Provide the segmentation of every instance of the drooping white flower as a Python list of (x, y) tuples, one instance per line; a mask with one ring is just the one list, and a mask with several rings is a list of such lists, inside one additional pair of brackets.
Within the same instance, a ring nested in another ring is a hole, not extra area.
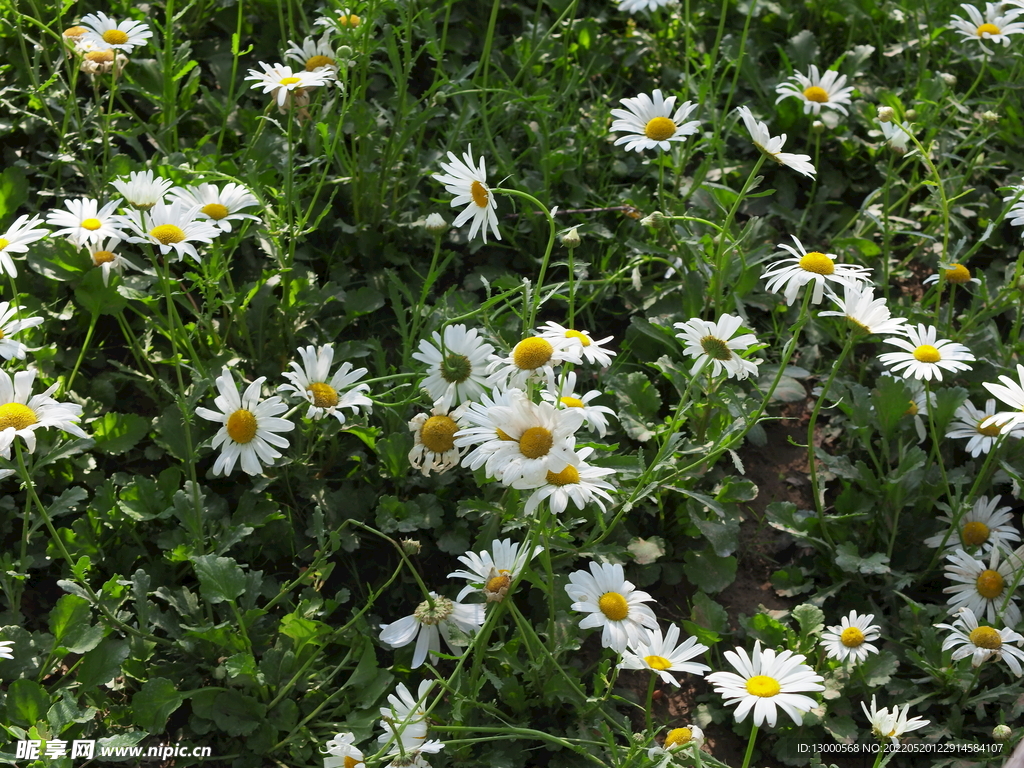
[(850, 322), (868, 334), (882, 333), (893, 334), (905, 333), (906, 318), (892, 317), (884, 297), (873, 298), (874, 287), (864, 283), (856, 282), (844, 285), (844, 298), (840, 299), (833, 291), (826, 289), (827, 296), (839, 307), (841, 311), (820, 311), (820, 316), (846, 317)]
[(448, 152), (449, 163), (440, 163), (444, 174), (434, 174), (432, 178), (444, 185), (447, 192), (456, 196), (451, 202), (452, 207), (466, 206), (452, 224), (455, 228), (472, 219), (469, 235), (470, 241), (479, 231), (485, 244), (490, 230), (498, 241), (502, 238), (497, 226), (496, 201), (486, 181), (487, 174), (484, 156), (479, 157), (479, 166), (475, 165), (470, 144), (460, 161), (452, 152)]
[(454, 467), (458, 466), (461, 453), (464, 449), (455, 445), (454, 438), (460, 427), (457, 419), (461, 413), (461, 408), (451, 412), (435, 406), (429, 414), (419, 413), (410, 420), (408, 426), (414, 437), (414, 446), (408, 456), (411, 466), (426, 477), (432, 472), (443, 473)]
[(127, 179), (116, 179), (110, 183), (126, 201), (136, 209), (145, 211), (150, 209), (159, 202), (163, 202), (168, 190), (175, 184), (172, 180), (158, 177), (150, 170), (139, 172), (131, 172)]
[(872, 698), (870, 711), (861, 701), (862, 708), (871, 725), (873, 734), (882, 741), (898, 746), (901, 736), (908, 732), (919, 729), (929, 724), (929, 721), (922, 718), (908, 718), (909, 712), (909, 705), (905, 706), (901, 712), (899, 706), (894, 706), (891, 714), (887, 708), (877, 709), (875, 694)]
[(810, 156), (801, 154), (785, 153), (781, 151), (786, 142), (787, 134), (782, 134), (778, 137), (772, 137), (765, 123), (756, 120), (748, 108), (744, 106), (737, 108), (756, 147), (776, 163), (787, 166), (808, 177), (813, 177), (816, 172), (811, 162)]
[(11, 338), (16, 334), (25, 329), (35, 327), (45, 322), (42, 317), (32, 317), (22, 318), (18, 317), (25, 308), (5, 302), (0, 302), (0, 356), (7, 360), (14, 358), (19, 359), (24, 359), (26, 355), (26, 348), (24, 344)]
[(813, 282), (812, 304), (818, 304), (822, 301), (827, 281), (844, 286), (867, 282), (871, 269), (857, 265), (835, 263), (836, 255), (814, 251), (807, 252), (799, 239), (791, 235), (796, 247), (781, 242), (778, 247), (792, 255), (775, 262), (762, 274), (762, 278), (767, 279), (766, 290), (776, 292), (783, 288), (787, 304), (792, 305), (796, 298), (801, 287)]
[(997, 424), (1003, 433), (1007, 433), (1024, 424), (1024, 365), (1017, 364), (1017, 372), (1020, 383), (1014, 381), (1007, 376), (999, 376), (1000, 385), (983, 381), (984, 387), (997, 398), (1015, 410), (1007, 412), (1000, 412), (987, 418), (982, 424), (983, 429)]
[(412, 669), (421, 666), (429, 652), (432, 663), (436, 663), (440, 649), (440, 637), (444, 638), (453, 655), (459, 655), (468, 642), (468, 637), (482, 626), (485, 617), (484, 606), (480, 604), (469, 605), (454, 601), (430, 591), (430, 599), (420, 603), (413, 614), (390, 624), (381, 624), (380, 640), (391, 647), (397, 649), (416, 641), (412, 663)]
[(334, 738), (326, 743), (324, 750), (329, 756), (324, 758), (324, 768), (355, 768), (363, 763), (364, 756), (361, 750), (354, 746), (355, 735), (350, 732), (336, 734)]

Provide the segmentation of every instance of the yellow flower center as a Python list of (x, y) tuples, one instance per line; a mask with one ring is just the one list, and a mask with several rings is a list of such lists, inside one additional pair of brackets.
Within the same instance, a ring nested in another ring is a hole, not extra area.
[(179, 227), (172, 224), (164, 224), (153, 228), (149, 234), (163, 245), (168, 245), (182, 242), (185, 238), (185, 232)]
[(101, 250), (92, 253), (92, 259), (95, 266), (97, 266), (114, 261), (116, 257), (115, 253), (108, 251)]
[(352, 28), (358, 27), (361, 23), (361, 18), (355, 14), (348, 15), (340, 15), (338, 21), (341, 27)]
[(257, 431), (257, 422), (253, 413), (245, 409), (240, 409), (229, 415), (226, 424), (226, 430), (229, 437), (236, 443), (247, 444), (253, 440)]
[(996, 598), (1003, 592), (1004, 586), (1004, 580), (1002, 575), (996, 570), (986, 569), (977, 577), (976, 583), (976, 587), (978, 594), (987, 599), (992, 600)]
[(961, 536), (965, 545), (970, 546), (977, 546), (983, 544), (989, 539), (990, 531), (986, 524), (976, 521), (965, 523), (961, 531)]
[(810, 86), (803, 91), (804, 97), (809, 101), (820, 103), (829, 103), (829, 96), (827, 92), (819, 86)]
[(584, 407), (584, 403), (581, 399), (574, 397), (567, 396), (560, 398), (560, 402), (564, 405), (568, 407)]
[(511, 579), (507, 571), (502, 571), (500, 575), (488, 579), (485, 585), (485, 592), (498, 593), (508, 588), (511, 583)]
[(692, 740), (693, 736), (691, 729), (687, 728), (677, 728), (672, 730), (668, 733), (664, 743), (665, 748), (684, 745), (688, 743)]
[(354, 768), (359, 765), (364, 765), (364, 763), (350, 756), (344, 756), (344, 768)]
[(306, 71), (313, 71), (321, 67), (334, 65), (335, 60), (329, 57), (322, 55), (316, 55), (307, 59), (305, 66)]
[(531, 427), (523, 432), (519, 440), (520, 452), (528, 458), (533, 459), (539, 458), (548, 454), (553, 445), (553, 437), (550, 431), (542, 427)]
[(945, 270), (945, 278), (950, 282), (956, 284), (965, 284), (971, 281), (971, 273), (966, 267), (958, 263), (953, 263), (950, 268)]
[(554, 349), (550, 342), (541, 337), (531, 337), (518, 343), (514, 349), (512, 356), (514, 364), (519, 368), (525, 370), (534, 370), (548, 363), (553, 354)]
[(82, 36), (88, 31), (85, 27), (79, 26), (73, 26), (68, 28), (63, 32), (63, 36), (69, 38), (76, 39)]
[(598, 605), (602, 613), (609, 619), (615, 621), (620, 621), (626, 618), (628, 614), (628, 603), (624, 596), (616, 592), (606, 592), (599, 598)]
[(565, 338), (573, 338), (579, 340), (583, 347), (589, 347), (592, 341), (584, 334), (578, 331), (569, 329), (565, 331)]
[(288, 86), (293, 85), (300, 82), (301, 78), (293, 76), (283, 78), (279, 81), (280, 85)]
[(420, 431), (420, 439), (424, 446), (429, 450), (435, 453), (446, 453), (454, 448), (454, 436), (459, 428), (458, 424), (447, 415), (435, 415), (427, 419)]
[(220, 220), (229, 215), (229, 211), (227, 207), (219, 203), (211, 203), (204, 206), (199, 210), (213, 220)]
[(312, 395), (313, 401), (313, 405), (320, 408), (329, 408), (337, 405), (339, 401), (339, 397), (337, 391), (327, 383), (319, 382), (309, 384), (308, 390)]
[(4, 249), (10, 244), (8, 240), (3, 238), (0, 238), (0, 251), (4, 250)]
[(799, 265), (803, 270), (823, 275), (829, 275), (833, 274), (835, 270), (833, 260), (826, 255), (820, 252), (809, 252), (799, 260)]
[(1001, 427), (995, 424), (983, 427), (982, 424), (988, 418), (987, 416), (980, 420), (976, 426), (976, 430), (979, 434), (990, 437), (997, 437), (1000, 433)]
[(700, 342), (702, 350), (712, 359), (722, 361), (727, 361), (732, 359), (732, 354), (725, 341), (710, 335), (702, 338)]
[(102, 225), (99, 219), (93, 218), (89, 218), (82, 221), (81, 224), (82, 228), (92, 231), (99, 229)]
[(977, 28), (976, 34), (979, 38), (986, 34), (993, 35), (999, 35), (1001, 32), (1000, 28), (994, 24), (990, 23), (984, 23)]
[(6, 334), (4, 330), (2, 329), (0, 329), (0, 340), (1, 340), (6, 337)]
[(644, 131), (645, 136), (654, 141), (664, 141), (675, 135), (677, 128), (676, 124), (668, 117), (659, 116), (652, 119), (647, 123)]
[(20, 403), (8, 403), (0, 406), (0, 430), (6, 429), (12, 427), (18, 430), (24, 429), (38, 422), (36, 414), (32, 409), (25, 405)]
[(546, 482), (551, 485), (562, 486), (572, 484), (578, 484), (580, 479), (578, 471), (573, 465), (567, 465), (566, 468), (558, 473), (554, 473), (549, 470), (546, 475)]
[(516, 440), (499, 428), (496, 428), (495, 432), (498, 438), (503, 441), (511, 441), (515, 442)]
[(96, 63), (110, 63), (114, 61), (115, 56), (113, 50), (108, 49), (101, 51), (93, 51), (85, 53), (85, 58), (90, 61)]
[(970, 633), (969, 638), (972, 643), (978, 647), (992, 650), (999, 649), (1002, 644), (1002, 639), (1000, 633), (991, 627), (985, 626), (979, 626)]
[(129, 35), (118, 29), (112, 29), (103, 33), (102, 38), (105, 42), (111, 45), (123, 45), (129, 42)]
[(752, 695), (764, 698), (772, 697), (776, 695), (781, 691), (781, 687), (777, 680), (769, 676), (761, 675), (757, 675), (748, 679), (745, 684), (747, 691)]
[(914, 350), (913, 355), (917, 361), (925, 363), (936, 363), (940, 361), (941, 356), (938, 350), (932, 345), (924, 344), (919, 346)]
[(475, 205), (481, 208), (487, 208), (489, 201), (489, 192), (486, 186), (479, 181), (475, 180), (470, 184), (470, 193)]
[(856, 648), (862, 645), (865, 641), (865, 637), (862, 631), (856, 627), (849, 627), (840, 634), (840, 641), (845, 647), (852, 648)]
[(916, 416), (919, 412), (919, 408), (914, 400), (909, 401), (909, 406), (903, 415)]
[(673, 663), (664, 657), (655, 655), (645, 656), (644, 660), (651, 668), (660, 671), (662, 671), (670, 668)]

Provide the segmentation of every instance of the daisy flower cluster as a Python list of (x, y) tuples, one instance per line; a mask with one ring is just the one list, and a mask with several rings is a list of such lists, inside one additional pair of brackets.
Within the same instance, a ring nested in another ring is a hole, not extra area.
[(282, 114), (294, 109), (302, 121), (308, 117), (306, 109), (310, 102), (312, 89), (333, 86), (341, 87), (338, 70), (349, 62), (342, 57), (341, 43), (335, 40), (340, 27), (342, 31), (360, 24), (360, 17), (347, 13), (338, 17), (339, 23), (336, 28), (325, 16), (318, 19), (317, 24), (325, 22), (328, 27), (319, 38), (308, 37), (299, 42), (288, 40), (289, 47), (283, 54), (284, 63), (257, 62), (259, 69), (250, 69), (246, 80), (253, 81), (251, 88), (260, 89), (268, 96)]
[(63, 33), (63, 37), (75, 56), (80, 57), (80, 68), (82, 72), (92, 75), (121, 71), (129, 61), (128, 56), (137, 48), (146, 45), (153, 34), (148, 25), (142, 21), (128, 20), (119, 21), (101, 12), (83, 16), (78, 24), (68, 28)]

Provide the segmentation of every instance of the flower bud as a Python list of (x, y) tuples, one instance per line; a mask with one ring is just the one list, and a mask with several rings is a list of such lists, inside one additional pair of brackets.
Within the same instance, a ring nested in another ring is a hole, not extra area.
[(994, 727), (991, 736), (997, 742), (1003, 743), (1009, 741), (1012, 735), (1012, 729), (1003, 723)]
[(892, 122), (895, 117), (895, 112), (891, 107), (883, 106), (878, 109), (878, 120), (881, 122)]
[(823, 122), (819, 120), (814, 120), (811, 126), (811, 132), (815, 134), (822, 134), (826, 130), (826, 126)]
[(913, 109), (906, 110), (906, 119), (909, 121), (915, 121), (918, 116), (917, 112)]
[(649, 215), (641, 219), (640, 223), (644, 226), (654, 227), (658, 226), (660, 222), (664, 220), (664, 215), (659, 211), (654, 211)]
[(448, 229), (448, 225), (444, 218), (439, 214), (435, 212), (428, 215), (423, 225), (427, 231), (436, 236), (444, 234)]
[(990, 110), (988, 110), (981, 114), (981, 121), (987, 125), (994, 126), (1000, 121), (1000, 114)]
[(350, 59), (354, 52), (350, 46), (346, 45), (341, 45), (337, 50), (338, 57), (342, 59)]
[(571, 250), (579, 246), (581, 241), (577, 228), (573, 227), (561, 236), (561, 241), (562, 245)]
[(948, 73), (940, 73), (940, 78), (944, 81), (945, 85), (951, 88), (955, 87), (957, 80), (956, 76), (952, 74)]
[(411, 539), (402, 539), (400, 542), (403, 552), (407, 555), (418, 555), (422, 549), (422, 545), (419, 540)]

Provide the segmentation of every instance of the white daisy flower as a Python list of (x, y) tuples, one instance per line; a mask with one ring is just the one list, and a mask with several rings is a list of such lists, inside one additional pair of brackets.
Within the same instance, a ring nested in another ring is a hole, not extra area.
[(913, 134), (912, 127), (910, 123), (906, 121), (899, 123), (892, 121), (885, 121), (875, 120), (882, 132), (884, 139), (893, 151), (903, 154), (907, 152), (910, 139)]
[(324, 14), (316, 19), (314, 26), (336, 27), (344, 31), (351, 31), (357, 29), (362, 23), (361, 17), (351, 12), (348, 8), (338, 11), (330, 11), (331, 16), (325, 15), (329, 12), (321, 7), (320, 12)]
[(584, 423), (591, 432), (596, 431), (602, 438), (606, 434), (608, 425), (607, 420), (607, 415), (616, 416), (615, 411), (607, 406), (589, 404), (595, 399), (603, 395), (599, 390), (592, 390), (579, 397), (575, 391), (577, 377), (575, 371), (570, 371), (563, 376), (560, 386), (556, 391), (544, 390), (540, 392), (541, 398), (550, 403), (568, 408), (579, 408), (584, 416)]
[(773, 138), (770, 134), (765, 123), (756, 120), (748, 108), (744, 106), (737, 108), (756, 147), (776, 162), (791, 168), (807, 177), (813, 177), (816, 172), (808, 155), (787, 153), (781, 151), (787, 139), (786, 133)]
[(1024, 197), (1021, 195), (1024, 194), (1024, 185), (1010, 186), (1012, 194), (1003, 198), (1003, 203), (1013, 203), (1006, 215), (1006, 219), (1010, 221), (1011, 225), (1020, 226), (1024, 226)]
[(482, 591), (487, 602), (499, 602), (503, 600), (511, 584), (518, 576), (527, 563), (544, 548), (540, 545), (536, 545), (532, 552), (509, 539), (501, 540), (493, 539), (491, 551), (484, 550), (478, 553), (467, 552), (457, 558), (469, 570), (459, 570), (448, 574), (448, 578), (461, 578), (469, 581), (456, 598), (460, 601), (473, 592)]
[(435, 406), (429, 415), (421, 412), (411, 419), (408, 425), (414, 437), (414, 446), (408, 455), (410, 465), (426, 477), (432, 472), (443, 473), (459, 465), (460, 455), (464, 449), (455, 446), (454, 437), (460, 426), (457, 420), (461, 414), (459, 409), (450, 413), (445, 409)]
[(259, 475), (264, 465), (269, 465), (282, 455), (276, 448), (288, 448), (288, 440), (276, 433), (292, 431), (295, 426), (291, 421), (277, 417), (289, 409), (278, 395), (260, 401), (261, 387), (267, 377), (261, 377), (251, 383), (240, 397), (231, 370), (225, 366), (215, 383), (220, 395), (213, 400), (220, 412), (201, 407), (196, 408), (196, 414), (205, 419), (223, 424), (212, 440), (212, 447), (222, 449), (213, 467), (213, 475), (228, 475), (232, 473), (236, 462), (240, 460), (242, 470), (249, 475)]
[(42, 317), (32, 317), (21, 319), (15, 319), (25, 308), (5, 302), (0, 302), (0, 356), (7, 360), (14, 358), (25, 359), (26, 355), (26, 348), (24, 344), (15, 340), (11, 337), (23, 330), (40, 325), (45, 321)]
[(880, 637), (880, 626), (873, 624), (874, 614), (859, 615), (851, 610), (848, 616), (842, 618), (840, 625), (830, 626), (822, 634), (821, 644), (828, 657), (844, 662), (849, 659), (854, 664), (865, 661), (871, 653), (878, 653), (878, 649), (870, 643)]
[(728, 672), (714, 672), (704, 678), (715, 686), (716, 692), (723, 697), (727, 706), (738, 704), (735, 714), (736, 722), (742, 722), (753, 710), (753, 724), (759, 727), (764, 723), (773, 728), (776, 724), (778, 707), (790, 716), (797, 725), (802, 725), (802, 714), (817, 706), (817, 702), (802, 693), (824, 691), (823, 678), (804, 662), (805, 657), (786, 650), (777, 654), (773, 649), (761, 649), (760, 641), (756, 641), (754, 651), (750, 657), (743, 647), (723, 654), (739, 674)]
[(120, 198), (108, 203), (100, 209), (98, 201), (89, 197), (64, 201), (68, 211), (55, 210), (47, 213), (47, 224), (59, 228), (53, 234), (66, 236), (69, 242), (76, 247), (95, 244), (105, 239), (122, 236), (119, 226), (120, 217), (114, 212), (121, 203)]
[(986, 400), (984, 410), (979, 410), (969, 401), (965, 401), (956, 411), (946, 437), (957, 439), (969, 439), (965, 449), (973, 458), (989, 453), (999, 440), (1000, 433), (1019, 439), (1024, 435), (1024, 423), (1015, 424), (1004, 431), (996, 424), (990, 421), (996, 414), (996, 401), (990, 398)]
[(305, 106), (298, 102), (298, 97), (304, 94), (306, 89), (328, 85), (333, 79), (333, 73), (323, 69), (311, 72), (303, 70), (293, 72), (291, 67), (278, 63), (272, 66), (264, 62), (257, 62), (264, 72), (253, 69), (249, 69), (249, 74), (244, 80), (253, 80), (252, 89), (262, 88), (264, 94), (271, 94), (280, 110), (286, 109), (286, 102), (291, 98), (296, 99), (296, 106)]
[[(386, 732), (377, 738), (380, 745), (392, 743), (387, 755), (408, 753), (409, 760), (408, 765), (428, 765), (419, 761), (419, 751), (436, 752), (444, 745), (437, 741), (427, 741), (428, 727), (425, 700), (434, 682), (425, 680), (419, 684), (417, 696), (413, 696), (403, 683), (399, 683), (396, 688), (396, 694), (389, 695), (388, 700), (391, 706), (379, 708), (383, 719), (378, 723)], [(398, 763), (397, 759), (391, 765)]]
[(35, 430), (54, 427), (80, 438), (90, 437), (78, 425), (83, 409), (79, 404), (59, 403), (50, 396), (61, 384), (56, 382), (40, 394), (32, 395), (32, 388), (37, 372), (31, 369), (14, 373), (13, 379), (6, 371), (0, 370), (0, 456), (11, 459), (11, 446), (18, 435), (23, 439), (29, 452), (34, 453), (36, 446)]
[[(1012, 507), (1006, 506), (997, 509), (1001, 497), (997, 496), (993, 497), (981, 496), (974, 503), (971, 510), (960, 518), (957, 529), (948, 533), (948, 529), (923, 541), (926, 546), (934, 548), (942, 546), (945, 539), (945, 549), (952, 551), (958, 549), (970, 550), (980, 547), (982, 553), (988, 553), (996, 546), (1008, 552), (1014, 548), (1021, 539), (1013, 525)], [(941, 516), (938, 520), (950, 527), (954, 521), (949, 514)]]
[(885, 334), (904, 333), (905, 318), (892, 317), (884, 297), (873, 298), (874, 287), (860, 282), (844, 285), (844, 298), (840, 299), (833, 291), (826, 290), (828, 297), (839, 307), (840, 311), (824, 311), (819, 313), (820, 316), (846, 317), (852, 324), (869, 334)]
[(14, 659), (13, 649), (15, 641), (2, 640), (4, 641), (0, 641), (0, 658), (7, 659)]
[(128, 64), (128, 58), (123, 52), (104, 47), (100, 50), (92, 41), (82, 40), (75, 43), (75, 52), (81, 56), (80, 71), (89, 75), (106, 74), (114, 70), (115, 65), (120, 72)]
[(614, 469), (603, 468), (590, 465), (585, 461), (595, 449), (589, 447), (585, 447), (576, 452), (580, 462), (576, 465), (568, 465), (560, 472), (556, 473), (549, 470), (542, 485), (536, 486), (524, 480), (513, 482), (511, 486), (520, 489), (535, 489), (524, 505), (524, 515), (531, 516), (546, 498), (552, 513), (559, 516), (565, 511), (570, 501), (581, 511), (590, 503), (595, 503), (604, 512), (606, 501), (612, 503), (614, 498), (607, 492), (616, 490), (614, 486), (602, 479), (615, 473)]
[(1020, 662), (1024, 660), (1024, 650), (1010, 644), (1015, 643), (1019, 646), (1024, 644), (1024, 637), (1006, 626), (1001, 631), (989, 626), (979, 626), (976, 615), (968, 608), (962, 607), (952, 625), (944, 624), (934, 624), (936, 628), (950, 630), (951, 634), (943, 641), (942, 650), (956, 649), (952, 655), (952, 662), (971, 656), (973, 667), (977, 667), (990, 658), (1003, 659), (1018, 678), (1024, 673)]
[(916, 327), (906, 326), (907, 339), (895, 337), (885, 338), (884, 342), (900, 347), (905, 351), (880, 354), (877, 358), (894, 373), (909, 378), (942, 381), (942, 370), (954, 372), (972, 369), (967, 363), (976, 359), (966, 346), (949, 340), (937, 338), (937, 328), (920, 324)]
[(157, 202), (150, 210), (132, 210), (122, 217), (123, 223), (137, 234), (126, 238), (130, 243), (148, 243), (159, 248), (161, 254), (167, 255), (173, 250), (180, 262), (186, 254), (198, 262), (200, 258), (194, 242), (209, 244), (220, 234), (220, 230), (208, 222), (197, 219), (199, 209), (195, 206), (188, 208), (178, 199), (169, 203)]
[[(970, 270), (964, 265), (958, 263), (940, 264), (941, 270), (946, 282), (956, 285), (964, 285), (970, 283), (980, 284), (980, 279), (972, 277)], [(922, 283), (926, 284), (938, 283), (940, 279), (940, 274), (936, 273), (926, 278)]]
[(686, 754), (695, 749), (699, 751), (704, 742), (704, 732), (697, 726), (693, 724), (673, 729), (668, 732), (663, 745), (649, 748), (647, 753), (650, 760), (661, 759), (655, 768), (663, 768), (669, 764), (674, 756), (678, 754)]
[(653, 671), (666, 683), (679, 686), (679, 682), (671, 673), (688, 673), (702, 676), (712, 668), (702, 663), (689, 661), (709, 650), (709, 646), (698, 643), (694, 637), (689, 637), (679, 644), (680, 628), (672, 623), (664, 637), (660, 627), (642, 630), (640, 640), (625, 650), (617, 668), (638, 670), (647, 669)]
[(469, 236), (470, 241), (480, 231), (483, 241), (487, 242), (489, 229), (497, 240), (501, 240), (496, 213), (496, 201), (486, 181), (487, 174), (484, 157), (479, 157), (479, 167), (474, 165), (471, 145), (469, 145), (461, 161), (452, 152), (448, 152), (449, 163), (440, 162), (443, 174), (435, 174), (431, 177), (444, 185), (447, 192), (456, 196), (451, 202), (451, 207), (467, 206), (458, 215), (453, 223), (453, 227), (459, 227), (472, 218)]
[(430, 592), (430, 599), (420, 603), (413, 614), (390, 624), (382, 624), (379, 639), (395, 650), (416, 641), (412, 663), (414, 669), (422, 665), (429, 651), (432, 664), (439, 660), (440, 644), (439, 635), (443, 636), (453, 655), (459, 655), (467, 643), (468, 637), (482, 626), (485, 616), (483, 604), (467, 605)]
[(574, 602), (570, 609), (590, 614), (580, 621), (580, 629), (602, 628), (602, 645), (621, 654), (629, 644), (635, 645), (644, 639), (643, 628), (655, 629), (659, 626), (653, 611), (643, 603), (655, 600), (648, 593), (637, 590), (631, 582), (625, 580), (622, 565), (590, 562), (590, 574), (583, 570), (577, 570), (569, 575), (570, 584), (565, 585), (566, 592)]
[(659, 8), (667, 6), (671, 4), (675, 4), (678, 0), (619, 0), (618, 6), (618, 10), (633, 14), (643, 10), (653, 11)]
[(589, 363), (597, 365), (602, 368), (609, 367), (616, 352), (602, 346), (612, 340), (612, 335), (598, 341), (593, 339), (589, 331), (579, 331), (567, 328), (549, 320), (538, 329), (540, 337), (545, 338), (557, 347), (578, 349), (582, 359)]
[(325, 70), (330, 71), (335, 78), (338, 70), (337, 55), (331, 43), (332, 33), (329, 29), (317, 40), (311, 37), (304, 39), (300, 46), (289, 39), (290, 48), (285, 51), (285, 58), (295, 61), (302, 65), (305, 70), (310, 72)]
[(334, 738), (326, 743), (325, 747), (321, 752), (330, 755), (324, 758), (324, 768), (356, 768), (356, 766), (363, 765), (364, 756), (361, 750), (354, 746), (355, 735), (350, 732), (336, 734)]
[(278, 391), (296, 395), (306, 400), (310, 405), (305, 418), (317, 420), (329, 415), (338, 419), (340, 425), (344, 425), (346, 420), (345, 409), (358, 413), (360, 408), (370, 409), (374, 403), (364, 394), (370, 390), (369, 384), (352, 385), (369, 372), (366, 368), (353, 369), (352, 363), (344, 362), (331, 377), (330, 372), (334, 355), (334, 343), (328, 343), (319, 347), (309, 346), (298, 350), (303, 366), (293, 361), (289, 366), (294, 370), (281, 373), (291, 383), (279, 385)]
[(477, 329), (468, 330), (464, 324), (445, 326), (442, 335), (435, 330), (432, 335), (434, 344), (424, 338), (419, 341), (419, 351), (411, 354), (411, 358), (428, 365), (427, 376), (419, 386), (427, 391), (435, 406), (445, 410), (466, 401), (478, 401), (484, 393), (487, 386), (487, 365), (495, 348), (484, 340)]
[(999, 376), (1000, 384), (994, 384), (983, 381), (983, 386), (997, 398), (1015, 410), (1007, 412), (1000, 412), (986, 419), (981, 426), (987, 427), (998, 425), (1002, 432), (1009, 432), (1024, 424), (1024, 365), (1017, 364), (1017, 372), (1020, 383), (1014, 381), (1007, 376)]
[(87, 246), (94, 266), (102, 270), (104, 285), (108, 285), (111, 272), (115, 271), (120, 274), (127, 267), (142, 271), (140, 267), (116, 251), (122, 242), (122, 237), (113, 237), (106, 241), (100, 241), (94, 244)]
[(836, 255), (813, 251), (808, 253), (797, 236), (791, 236), (796, 248), (783, 243), (778, 246), (792, 255), (774, 263), (763, 273), (762, 278), (767, 279), (766, 290), (776, 292), (783, 287), (787, 305), (792, 305), (801, 287), (813, 282), (812, 303), (819, 304), (823, 297), (827, 281), (846, 286), (868, 281), (871, 269), (857, 265), (843, 264), (835, 264)]
[(118, 179), (110, 182), (120, 194), (130, 205), (139, 210), (146, 211), (152, 208), (158, 202), (162, 203), (168, 191), (174, 184), (173, 180), (156, 177), (150, 169), (142, 172), (130, 172), (128, 179)]
[(474, 426), (465, 426), (455, 435), (455, 443), (458, 448), (479, 444), (476, 449), (462, 460), (462, 465), (473, 471), (485, 466), (492, 453), (500, 448), (502, 443), (514, 440), (500, 428), (506, 422), (513, 407), (519, 402), (526, 399), (524, 394), (519, 388), (505, 391), (497, 390), (490, 395), (482, 394), (480, 403), (469, 403), (467, 409), (461, 413), (460, 422)]
[(153, 33), (145, 23), (136, 21), (128, 20), (119, 23), (114, 19), (101, 12), (83, 16), (80, 24), (88, 29), (82, 39), (92, 42), (98, 46), (131, 53), (135, 47), (145, 45)]
[[(931, 409), (937, 405), (937, 394), (926, 389), (923, 382), (915, 379), (903, 379), (904, 383), (910, 390), (911, 398), (908, 402), (908, 408), (903, 415), (912, 417), (919, 444), (927, 438), (927, 428), (925, 424), (925, 419), (930, 413)], [(893, 376), (888, 372), (883, 372), (882, 376)]]
[(611, 132), (627, 132), (615, 140), (614, 145), (626, 144), (625, 151), (640, 151), (657, 148), (667, 152), (670, 148), (670, 142), (682, 141), (699, 131), (700, 121), (685, 122), (698, 106), (688, 100), (672, 113), (677, 96), (664, 98), (660, 89), (654, 89), (652, 96), (642, 93), (634, 98), (624, 98), (619, 101), (627, 109), (612, 109), (611, 114), (617, 118), (611, 125)]
[(819, 76), (818, 66), (811, 64), (807, 75), (795, 71), (790, 80), (780, 83), (776, 88), (776, 92), (780, 94), (775, 103), (794, 96), (802, 100), (804, 113), (818, 115), (823, 108), (836, 110), (844, 115), (849, 115), (846, 106), (851, 103), (850, 95), (854, 91), (853, 87), (844, 87), (847, 79), (845, 75), (839, 75), (835, 70), (829, 70)]
[(11, 256), (14, 253), (24, 253), (28, 251), (28, 245), (47, 236), (50, 232), (40, 226), (43, 222), (42, 217), (22, 215), (0, 237), (0, 274), (8, 274), (12, 277), (17, 277), (17, 269)]
[(548, 339), (541, 336), (527, 337), (518, 343), (507, 357), (503, 358), (495, 356), (488, 366), (489, 377), (488, 382), (489, 386), (504, 389), (524, 387), (530, 379), (539, 379), (545, 381), (549, 389), (555, 389), (554, 378), (554, 367), (563, 363), (582, 364), (582, 347), (565, 343), (554, 344)]
[(1008, 591), (1017, 578), (1013, 563), (1019, 563), (1019, 558), (1011, 554), (1004, 562), (1000, 562), (1001, 550), (997, 547), (992, 547), (987, 568), (983, 561), (971, 556), (961, 549), (947, 556), (949, 563), (945, 567), (946, 577), (957, 583), (943, 589), (944, 593), (953, 595), (948, 599), (949, 613), (955, 613), (961, 606), (969, 608), (978, 616), (984, 615), (991, 624), (995, 622), (1000, 614), (1005, 625), (1014, 626), (1020, 621), (1021, 612), (1016, 604), (1017, 596)]
[(681, 331), (676, 336), (684, 343), (684, 354), (696, 359), (690, 371), (691, 376), (695, 374), (710, 362), (710, 372), (713, 377), (725, 371), (727, 377), (734, 377), (741, 381), (751, 375), (756, 376), (760, 359), (749, 360), (737, 355), (736, 351), (745, 352), (750, 346), (759, 343), (753, 334), (746, 334), (733, 338), (733, 334), (743, 325), (743, 319), (734, 315), (724, 314), (715, 322), (694, 318), (684, 323), (675, 323), (673, 327)]
[(901, 736), (910, 731), (916, 730), (928, 725), (930, 721), (917, 717), (908, 719), (909, 711), (909, 705), (904, 707), (901, 713), (899, 706), (894, 706), (891, 713), (885, 708), (878, 710), (876, 703), (875, 695), (873, 693), (870, 712), (862, 701), (861, 704), (862, 708), (871, 725), (873, 734), (882, 741), (887, 741), (894, 745), (898, 745)]
[(254, 215), (240, 212), (242, 209), (259, 205), (259, 201), (242, 185), (232, 182), (220, 189), (215, 184), (203, 183), (193, 187), (177, 187), (170, 190), (168, 194), (171, 198), (180, 200), (185, 208), (199, 207), (197, 218), (209, 222), (224, 232), (232, 232), (232, 221), (253, 220), (259, 222), (260, 218)]
[(964, 19), (954, 14), (948, 25), (966, 40), (977, 40), (984, 50), (988, 51), (984, 43), (988, 42), (1001, 44), (1007, 47), (1010, 43), (1010, 35), (1024, 32), (1024, 24), (1015, 20), (1024, 10), (1017, 8), (1010, 9), (1005, 13), (1000, 12), (1006, 7), (1003, 3), (986, 3), (984, 14), (975, 7), (966, 3), (960, 5), (966, 11), (969, 19)]

